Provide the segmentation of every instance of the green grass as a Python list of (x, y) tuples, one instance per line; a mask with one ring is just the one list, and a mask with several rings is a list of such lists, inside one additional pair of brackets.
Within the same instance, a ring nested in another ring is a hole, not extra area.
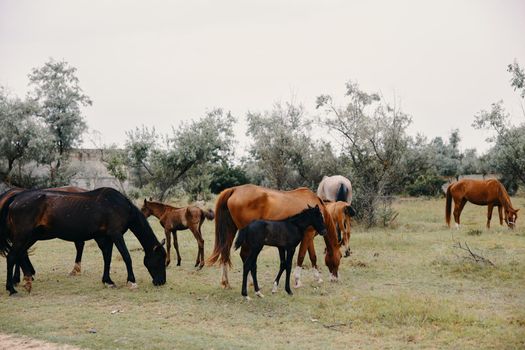
[[(246, 302), (240, 297), (241, 265), (237, 252), (233, 253), (234, 266), (229, 276), (233, 289), (224, 290), (219, 287), (220, 270), (214, 266), (197, 272), (193, 267), (197, 252), (196, 242), (189, 231), (178, 232), (183, 266), (170, 266), (167, 271), (168, 283), (161, 288), (154, 287), (142, 261), (143, 255), (133, 234), (125, 234), (131, 252), (139, 289), (132, 292), (125, 288), (125, 267), (118, 253), (114, 251), (111, 277), (121, 288), (107, 289), (101, 284), (102, 257), (94, 241), (86, 244), (82, 276), (68, 277), (74, 257), (74, 244), (57, 240), (37, 243), (32, 260), (37, 271), (33, 292), (29, 296), (19, 287), (20, 297), (8, 297), (6, 292), (0, 295), (0, 332), (19, 334), (41, 339), (96, 349), (119, 348), (126, 349), (279, 348), (462, 348), (516, 349), (525, 347), (525, 218), (518, 218), (518, 228), (512, 232), (500, 226), (495, 214), (490, 231), (485, 228), (486, 208), (467, 204), (462, 216), (462, 227), (459, 231), (447, 229), (444, 222), (444, 200), (402, 199), (394, 203), (399, 215), (394, 228), (365, 230), (359, 226), (354, 226), (351, 240), (352, 256), (342, 260), (339, 283), (315, 283), (309, 270), (303, 272), (304, 286), (291, 298), (281, 289), (277, 295), (271, 295), (271, 285), (278, 268), (278, 255), (275, 248), (265, 248), (259, 259), (259, 278), (266, 298)], [(457, 241), (467, 242), (473, 251), (491, 260), (495, 267), (469, 261), (468, 253), (453, 247)], [(213, 245), (213, 224), (207, 221), (204, 227), (206, 257)], [(155, 219), (149, 219), (160, 240), (164, 233)], [(514, 207), (525, 208), (525, 198), (513, 198)], [(322, 257), (323, 241), (316, 239), (318, 256)], [(5, 277), (5, 263), (0, 263), (0, 275)], [(327, 269), (322, 265), (324, 280), (328, 279)], [(253, 287), (249, 291), (253, 298)]]

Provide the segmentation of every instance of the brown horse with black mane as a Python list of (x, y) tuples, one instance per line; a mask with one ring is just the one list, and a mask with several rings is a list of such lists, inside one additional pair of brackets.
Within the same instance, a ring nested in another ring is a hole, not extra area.
[(153, 285), (163, 285), (166, 280), (165, 258), (166, 252), (157, 239), (147, 221), (138, 208), (119, 192), (110, 188), (101, 188), (90, 192), (73, 193), (45, 190), (36, 190), (26, 191), (10, 198), (5, 202), (0, 213), (0, 254), (7, 257), (7, 274), (6, 289), (12, 294), (16, 293), (13, 284), (13, 269), (16, 262), (20, 263), (25, 276), (32, 274), (26, 257), (27, 251), (36, 241), (57, 238), (75, 242), (95, 239), (103, 253), (104, 265), (103, 284), (115, 285), (109, 275), (113, 243), (117, 247), (126, 265), (128, 276), (127, 281), (132, 286), (136, 285), (130, 255), (122, 235), (129, 229), (135, 234), (145, 251), (144, 264), (152, 277)]
[[(325, 262), (331, 274), (331, 280), (337, 280), (341, 255), (334, 224), (323, 202), (317, 195), (307, 188), (301, 188), (290, 191), (279, 191), (249, 184), (230, 188), (222, 191), (216, 201), (215, 241), (214, 250), (206, 262), (211, 266), (219, 260), (223, 268), (221, 284), (225, 287), (229, 287), (227, 272), (227, 266), (231, 266), (230, 251), (237, 230), (242, 229), (255, 220), (282, 220), (299, 213), (308, 207), (318, 205), (324, 218), (327, 234), (323, 236), (326, 246)], [(316, 233), (313, 228), (309, 228), (305, 234), (300, 246), (295, 274), (296, 287), (300, 286), (300, 271), (307, 249), (314, 268), (317, 272), (317, 260), (313, 240)], [(241, 249), (241, 257), (244, 261), (249, 254), (247, 246), (243, 245)]]
[(335, 202), (325, 202), (326, 207), (330, 214), (334, 222), (338, 236), (338, 239), (344, 252), (344, 256), (346, 257), (350, 256), (351, 252), (350, 248), (349, 243), (351, 232), (351, 219), (356, 213), (354, 209), (347, 202), (343, 201), (339, 201)]
[(167, 244), (166, 267), (170, 262), (170, 257), (171, 235), (172, 233), (174, 241), (173, 243), (177, 256), (177, 266), (181, 265), (181, 255), (180, 257), (177, 235), (177, 231), (189, 229), (193, 234), (198, 244), (198, 251), (195, 266), (201, 268), (204, 266), (204, 242), (201, 231), (201, 227), (205, 219), (214, 220), (214, 214), (212, 210), (203, 210), (195, 206), (189, 206), (180, 208), (171, 206), (166, 204), (153, 201), (150, 197), (150, 201), (144, 200), (141, 210), (146, 218), (152, 215), (158, 218), (165, 231)]
[(446, 194), (446, 223), (450, 228), (451, 206), (452, 198), (454, 201), (454, 218), (456, 223), (456, 227), (459, 228), (461, 213), (466, 203), (469, 202), (479, 205), (488, 205), (487, 222), (486, 227), (490, 229), (490, 222), (492, 215), (493, 207), (498, 205), (499, 216), (501, 225), (503, 224), (503, 220), (501, 211), (503, 206), (504, 212), (504, 219), (510, 229), (514, 229), (516, 222), (518, 209), (514, 209), (507, 192), (503, 185), (496, 179), (483, 180), (463, 179), (448, 186)]

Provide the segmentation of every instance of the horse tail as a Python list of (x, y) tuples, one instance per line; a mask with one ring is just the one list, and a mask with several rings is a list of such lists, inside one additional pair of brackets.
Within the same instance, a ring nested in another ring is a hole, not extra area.
[(237, 229), (227, 206), (227, 202), (234, 192), (234, 188), (229, 188), (222, 191), (216, 201), (215, 216), (215, 241), (213, 251), (210, 257), (207, 259), (206, 264), (209, 266), (213, 265), (220, 259), (221, 264), (227, 264), (231, 267), (230, 251)]
[(212, 209), (204, 210), (201, 209), (202, 213), (205, 218), (209, 220), (213, 220), (215, 217), (214, 213)]
[(446, 222), (449, 227), (450, 227), (451, 212), (452, 200), (451, 188), (452, 184), (447, 187), (446, 196), (446, 208), (445, 212), (446, 216)]
[(347, 200), (348, 190), (346, 186), (342, 183), (341, 183), (337, 192), (336, 199), (335, 201), (345, 201)]
[(6, 200), (3, 205), (0, 211), (0, 255), (5, 257), (11, 249), (11, 241), (9, 237), (9, 231), (7, 225), (7, 218), (9, 211), (9, 206), (14, 200), (16, 196), (12, 196)]
[(246, 240), (247, 228), (248, 227), (246, 227), (238, 231), (237, 237), (234, 244), (235, 250), (239, 249), (245, 241)]

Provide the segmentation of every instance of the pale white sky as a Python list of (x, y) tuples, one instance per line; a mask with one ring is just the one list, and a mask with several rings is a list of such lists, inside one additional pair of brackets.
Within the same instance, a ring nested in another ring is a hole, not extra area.
[[(167, 132), (182, 121), (203, 116), (206, 110), (219, 107), (229, 110), (242, 122), (247, 110), (258, 111), (270, 109), (275, 101), (295, 100), (304, 104), (310, 114), (314, 113), (315, 96), (326, 93), (342, 97), (347, 79), (356, 80), (366, 91), (380, 91), (391, 101), (395, 95), (405, 111), (414, 117), (410, 133), (420, 132), (431, 138), (437, 136), (447, 137), (453, 128), (461, 129), (462, 148), (476, 147), (481, 151), (488, 149), (484, 139), (486, 135), (471, 128), (474, 114), (501, 98), (517, 124), (525, 121), (518, 96), (510, 87), (506, 66), (515, 59), (525, 66), (525, 0), (464, 1), (268, 1), (204, 1), (200, 0), (184, 1), (55, 1), (0, 0), (0, 83), (22, 97), (27, 91), (27, 75), (32, 67), (40, 66), (51, 57), (65, 60), (77, 68), (81, 86), (95, 103), (84, 111), (89, 127), (100, 132), (105, 143), (124, 143), (125, 131), (143, 124)], [(245, 140), (244, 129), (240, 124), (237, 138)]]

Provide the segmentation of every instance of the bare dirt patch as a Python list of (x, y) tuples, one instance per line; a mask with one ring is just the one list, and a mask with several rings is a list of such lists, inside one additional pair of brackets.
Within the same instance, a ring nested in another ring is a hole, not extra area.
[(58, 344), (46, 342), (25, 337), (16, 336), (4, 334), (0, 334), (0, 350), (24, 350), (28, 349), (51, 350), (75, 350), (80, 349), (69, 345)]

